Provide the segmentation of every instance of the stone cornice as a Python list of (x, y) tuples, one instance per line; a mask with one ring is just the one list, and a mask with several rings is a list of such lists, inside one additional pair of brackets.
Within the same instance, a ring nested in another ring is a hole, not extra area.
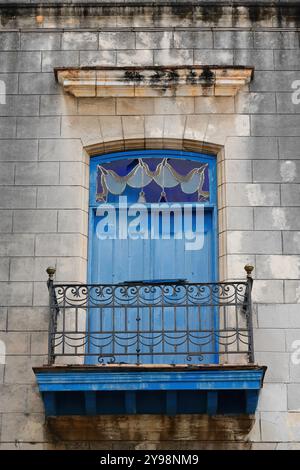
[(253, 67), (236, 67), (198, 66), (162, 67), (105, 67), (83, 68), (56, 68), (54, 72), (57, 80), (62, 86), (64, 91), (76, 97), (132, 97), (193, 96), (235, 96), (239, 89), (250, 83), (254, 71)]

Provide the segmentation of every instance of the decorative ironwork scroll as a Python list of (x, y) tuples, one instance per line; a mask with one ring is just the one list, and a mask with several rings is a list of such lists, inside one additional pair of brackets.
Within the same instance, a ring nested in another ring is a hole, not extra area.
[[(169, 363), (171, 355), (177, 363), (203, 363), (210, 362), (209, 357), (227, 358), (236, 355), (248, 362), (253, 362), (253, 340), (252, 336), (250, 288), (248, 282), (216, 283), (190, 283), (182, 281), (178, 282), (144, 283), (140, 282), (111, 285), (50, 285), (50, 297), (56, 300), (50, 304), (52, 314), (55, 318), (49, 333), (50, 354), (48, 362), (53, 363), (56, 357), (65, 356), (92, 358), (90, 362), (108, 363), (117, 362), (142, 363)], [(214, 324), (207, 319), (216, 318)]]

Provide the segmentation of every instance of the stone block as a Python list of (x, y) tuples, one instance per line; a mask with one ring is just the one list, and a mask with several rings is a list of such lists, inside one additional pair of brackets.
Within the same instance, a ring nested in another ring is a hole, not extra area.
[(174, 47), (181, 49), (213, 49), (213, 36), (211, 31), (207, 30), (208, 31), (174, 31)]
[(0, 332), (0, 341), (3, 341), (6, 347), (6, 355), (21, 355), (29, 353), (30, 345), (30, 336), (23, 332), (13, 332), (7, 331), (9, 332)]
[(82, 188), (74, 187), (56, 187), (39, 187), (37, 191), (37, 207), (40, 208), (67, 209), (81, 209), (85, 207), (85, 196), (84, 192)]
[(251, 161), (243, 160), (239, 160), (224, 160), (225, 174), (225, 181), (229, 183), (234, 182), (242, 183), (243, 182), (248, 183), (252, 182), (252, 168)]
[(224, 117), (224, 115), (212, 114), (209, 118), (206, 134), (206, 141), (210, 142), (214, 142), (216, 144), (224, 145), (228, 136), (246, 136), (250, 134), (250, 127), (249, 116), (245, 115), (241, 115), (229, 114)]
[(27, 94), (32, 95), (37, 94), (44, 95), (51, 94), (49, 95), (61, 94), (62, 90), (59, 84), (55, 80), (54, 74), (52, 70), (51, 73), (24, 73), (19, 75), (19, 90), (21, 94)]
[(27, 234), (0, 234), (0, 256), (29, 256), (33, 254), (34, 246), (34, 236)]
[(254, 284), (253, 289), (252, 297), (254, 302), (263, 303), (279, 304), (283, 303), (284, 296), (283, 293), (283, 280), (264, 280), (256, 279)]
[(0, 116), (37, 116), (39, 113), (39, 96), (35, 96), (9, 95), (6, 98), (6, 104), (0, 104)]
[(11, 282), (7, 283), (3, 282), (1, 286), (0, 297), (0, 305), (11, 306), (18, 304), (20, 306), (28, 306), (32, 305), (32, 300), (33, 296), (32, 289), (32, 283), (28, 282)]
[(56, 232), (57, 228), (57, 212), (54, 210), (14, 210), (14, 222), (13, 231), (17, 233), (29, 233), (52, 232)]
[(88, 66), (92, 67), (97, 66), (114, 66), (116, 65), (117, 57), (117, 52), (112, 50), (113, 51), (109, 51), (103, 50), (105, 51), (88, 51), (80, 52), (80, 66)]
[(300, 183), (300, 162), (289, 160), (274, 161), (268, 160), (262, 160), (253, 162), (253, 182), (263, 182), (296, 183)]
[(281, 115), (273, 115), (267, 114), (265, 115), (253, 115), (251, 119), (251, 135), (256, 136), (298, 136), (299, 132), (300, 124), (300, 115), (285, 115), (283, 120)]
[(253, 33), (249, 31), (214, 31), (214, 47), (217, 49), (249, 49), (253, 48)]
[(194, 64), (203, 65), (213, 65), (224, 66), (233, 65), (233, 51), (226, 49), (222, 50), (208, 49), (194, 49)]
[(230, 113), (234, 113), (234, 97), (206, 97), (195, 97), (195, 113), (198, 114), (208, 113), (208, 114), (212, 113), (216, 113), (220, 114), (222, 113), (226, 114)]
[(2, 438), (4, 442), (27, 441), (32, 442), (43, 442), (45, 438), (44, 421), (44, 413), (23, 414), (25, 413), (4, 413), (2, 420)]
[(61, 41), (61, 34), (54, 32), (48, 32), (43, 31), (39, 32), (21, 32), (21, 49), (31, 51), (54, 50), (59, 50)]
[(299, 412), (300, 410), (300, 394), (299, 392), (300, 388), (300, 384), (298, 383), (292, 383), (288, 384), (287, 385), (288, 406), (288, 410), (292, 411), (296, 411)]
[(12, 216), (13, 212), (10, 210), (0, 210), (0, 233), (10, 233), (12, 230)]
[(253, 208), (249, 207), (225, 207), (224, 211), (226, 215), (226, 224), (225, 226), (227, 230), (253, 230)]
[(106, 142), (113, 140), (117, 140), (122, 139), (124, 138), (123, 133), (122, 121), (120, 116), (104, 116), (100, 118), (99, 119), (100, 123), (99, 121), (101, 132), (101, 134), (103, 138), (103, 141)]
[(46, 283), (44, 282), (34, 282), (33, 289), (33, 306), (36, 307), (48, 307), (49, 305), (49, 294)]
[(50, 95), (41, 96), (40, 107), (40, 115), (52, 116), (53, 115), (73, 115), (77, 113), (78, 100), (72, 96), (64, 95), (60, 95), (54, 96)]
[(35, 332), (30, 334), (30, 350), (31, 356), (38, 355), (38, 356), (43, 355), (47, 355), (48, 353), (48, 332)]
[(10, 274), (10, 280), (13, 281), (27, 281), (25, 280), (39, 281), (45, 277), (46, 268), (56, 264), (56, 259), (49, 257), (50, 258), (42, 257), (19, 257), (11, 259)]
[(121, 115), (154, 115), (154, 104), (155, 102), (153, 98), (117, 98), (117, 103), (116, 114)]
[[(107, 115), (124, 114), (128, 114), (125, 112), (116, 113), (116, 100), (113, 98), (81, 98), (78, 101), (78, 115)], [(132, 105), (132, 102), (137, 101), (133, 98), (128, 100), (128, 108)], [(133, 113), (136, 114), (141, 114), (139, 113)], [(127, 100), (125, 97), (124, 100)], [(123, 110), (127, 109), (127, 107)]]
[(0, 52), (1, 72), (41, 72), (41, 52)]
[(88, 224), (88, 213), (84, 211), (80, 210), (60, 210), (58, 213), (58, 232), (75, 233), (81, 233), (87, 236)]
[(30, 208), (34, 208), (36, 205), (36, 189), (34, 188), (2, 187), (0, 187), (0, 208), (4, 209), (8, 209), (12, 208), (17, 209)]
[[(157, 31), (153, 32), (143, 31), (136, 31), (136, 49), (141, 49), (145, 50), (150, 49), (169, 49), (172, 47), (173, 35), (171, 31)], [(175, 45), (175, 47), (179, 47), (177, 46)], [(176, 43), (176, 39), (175, 42)]]
[(226, 267), (225, 270), (226, 271), (225, 278), (228, 279), (233, 279), (240, 280), (245, 278), (245, 273), (244, 266), (247, 264), (255, 265), (255, 256), (250, 254), (241, 254), (243, 255), (235, 254), (226, 254), (224, 262)]
[(258, 411), (269, 411), (273, 412), (282, 411), (287, 411), (287, 386), (285, 383), (279, 384), (281, 383), (265, 383), (262, 390), (260, 392), (258, 407)]
[(254, 184), (229, 183), (226, 184), (227, 198), (227, 204), (230, 206), (274, 206), (279, 205), (280, 201), (280, 190), (279, 185), (273, 184)]
[(0, 267), (0, 281), (8, 281), (9, 277), (9, 258), (5, 258), (3, 257), (1, 258)]
[(16, 135), (16, 118), (14, 117), (0, 117), (0, 137), (1, 139), (5, 139), (14, 138)]
[(0, 50), (5, 51), (11, 51), (18, 50), (20, 47), (20, 34), (17, 32), (1, 32), (0, 35)]
[(164, 116), (163, 135), (164, 138), (174, 138), (181, 139), (185, 136), (184, 135), (186, 129), (187, 117), (184, 115), (173, 115), (171, 120), (169, 116)]
[(296, 254), (296, 255), (300, 253), (300, 231), (292, 231), (288, 232), (283, 232), (283, 253), (286, 254)]
[(18, 74), (16, 73), (0, 73), (0, 79), (5, 85), (5, 90), (7, 95), (16, 94), (18, 94)]
[(0, 184), (3, 185), (9, 185), (14, 184), (14, 169), (15, 165), (12, 163), (2, 163), (1, 161), (0, 166)]
[(271, 279), (298, 279), (300, 276), (300, 256), (292, 255), (269, 255), (271, 256), (258, 255), (256, 262), (256, 270), (257, 274), (260, 278)]
[(75, 51), (43, 51), (42, 54), (42, 72), (53, 72), (53, 69), (57, 67), (74, 67), (79, 66), (79, 52)]
[(44, 413), (44, 404), (42, 398), (41, 393), (40, 393), (37, 385), (27, 385), (26, 388), (26, 404), (25, 409), (26, 413)]
[(266, 50), (261, 51), (256, 49), (237, 49), (234, 51), (233, 64), (237, 66), (254, 66), (255, 70), (263, 70), (267, 71), (274, 70), (273, 50)]
[(237, 113), (248, 114), (257, 114), (276, 113), (276, 108), (275, 93), (257, 93), (253, 92), (251, 93), (238, 93), (235, 98), (235, 108)]
[(144, 139), (144, 117), (142, 116), (123, 116), (122, 119), (122, 127), (123, 131), (124, 139)]
[(299, 49), (299, 39), (297, 33), (293, 31), (256, 31), (254, 34), (254, 47), (258, 49)]
[[(188, 115), (186, 119), (184, 133), (184, 138), (187, 139), (202, 141), (206, 140), (206, 132), (209, 122), (210, 116), (203, 114), (201, 115)], [(183, 120), (183, 115), (182, 118)]]
[(15, 183), (18, 185), (49, 185), (49, 186), (58, 184), (59, 180), (59, 166), (58, 162), (27, 162), (25, 163), (21, 162), (16, 164)]
[[(296, 328), (300, 328), (299, 305), (295, 304), (280, 304), (276, 305), (258, 305), (258, 322), (259, 328)], [(256, 280), (254, 284), (257, 282)]]
[(254, 352), (285, 352), (285, 331), (278, 329), (254, 329)]
[(285, 280), (287, 281), (284, 281), (285, 301), (288, 303), (300, 303), (300, 281), (289, 280)]
[[(120, 66), (132, 67), (133, 66), (153, 66), (153, 50), (121, 50), (117, 52), (117, 65)], [(159, 52), (165, 52), (163, 51), (156, 51)]]
[(300, 184), (294, 184), (288, 183), (290, 184), (282, 184), (281, 187), (281, 202), (283, 206), (300, 206)]
[(228, 253), (260, 254), (275, 253), (282, 253), (281, 240), (281, 235), (280, 231), (232, 231), (227, 233), (227, 245)]
[(168, 114), (172, 115), (181, 114), (190, 114), (194, 113), (194, 97), (171, 97), (169, 98), (154, 98), (154, 110), (155, 114)]
[(103, 31), (99, 33), (99, 49), (109, 50), (130, 49), (135, 49), (135, 33), (128, 31)]
[(295, 103), (293, 103), (293, 97), (292, 93), (288, 93), (284, 92), (282, 93), (278, 92), (277, 94), (276, 92), (277, 109), (277, 113), (282, 114), (299, 114), (300, 112), (300, 108), (299, 104)]
[(154, 138), (158, 139), (163, 137), (163, 129), (165, 116), (157, 116), (153, 115), (155, 116), (145, 116), (145, 138)]
[(86, 257), (86, 244), (87, 240), (83, 235), (77, 234), (64, 234), (61, 233), (57, 234), (40, 234), (36, 236), (36, 247), (35, 252), (36, 256), (77, 256)]
[(89, 167), (85, 163), (81, 162), (60, 162), (60, 177), (59, 182), (61, 185), (72, 186), (85, 186), (88, 190), (89, 180)]
[(260, 92), (280, 92), (278, 91), (287, 92), (292, 92), (291, 83), (299, 78), (298, 72), (294, 71), (262, 71), (258, 70), (255, 74), (253, 80), (250, 84), (250, 90)]
[(33, 140), (27, 139), (29, 140), (1, 140), (0, 157), (0, 161), (24, 161), (37, 160), (38, 150), (38, 140)]
[(44, 116), (42, 117), (21, 117), (17, 118), (17, 138), (23, 138), (27, 137), (30, 138), (51, 138), (60, 136), (60, 117)]
[(101, 134), (100, 119), (96, 117), (90, 116), (63, 116), (61, 123), (61, 134), (63, 138), (81, 138), (84, 145), (101, 142), (102, 140)]
[(285, 383), (289, 381), (289, 368), (290, 358), (288, 353), (280, 352), (255, 352), (255, 361), (260, 364), (267, 366), (267, 369), (265, 377), (265, 384), (270, 382), (274, 383)]
[(257, 159), (261, 158), (266, 159), (273, 159), (278, 158), (278, 152), (277, 139), (274, 137), (228, 137), (225, 144), (225, 150), (226, 158), (233, 159)]
[(254, 225), (255, 229), (260, 230), (300, 230), (300, 208), (294, 207), (274, 207), (270, 208), (262, 207), (258, 207), (254, 209)]
[(82, 144), (80, 139), (42, 139), (39, 143), (39, 160), (46, 161), (79, 161), (83, 160), (83, 151)]
[(73, 31), (71, 32), (64, 32), (62, 36), (62, 50), (98, 50), (98, 33), (94, 32), (81, 32)]
[(298, 50), (274, 50), (274, 54), (275, 68), (277, 70), (300, 70), (300, 51)]
[(68, 257), (60, 258), (59, 262), (57, 265), (57, 269), (56, 278), (57, 282), (70, 283), (87, 283), (87, 265), (86, 254), (85, 258), (75, 257)]
[(265, 441), (280, 442), (284, 442), (287, 440), (291, 442), (300, 440), (300, 413), (269, 412), (261, 412), (261, 419), (262, 439)]
[(154, 50), (154, 65), (160, 66), (193, 65), (193, 50), (189, 49), (169, 49), (171, 50), (165, 49), (167, 50)]
[(11, 413), (24, 412), (26, 406), (26, 402), (27, 386), (21, 385), (0, 385), (0, 393), (1, 397), (0, 406), (0, 413)]
[(282, 159), (300, 159), (300, 137), (279, 137), (279, 158)]
[[(35, 307), (9, 307), (8, 312), (7, 322), (9, 331), (48, 331), (49, 321), (49, 306), (43, 308)], [(44, 275), (45, 283), (47, 279), (46, 271)]]

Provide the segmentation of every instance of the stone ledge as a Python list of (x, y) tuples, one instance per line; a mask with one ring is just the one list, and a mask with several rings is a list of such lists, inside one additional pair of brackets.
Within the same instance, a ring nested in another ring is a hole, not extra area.
[(178, 96), (186, 97), (205, 96), (235, 96), (240, 89), (251, 82), (254, 71), (253, 67), (181, 66), (157, 67), (112, 67), (54, 68), (56, 80), (62, 85), (64, 91), (76, 97), (155, 97)]

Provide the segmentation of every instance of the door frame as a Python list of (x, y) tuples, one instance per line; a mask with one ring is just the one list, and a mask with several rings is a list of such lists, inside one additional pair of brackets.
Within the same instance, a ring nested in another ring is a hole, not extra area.
[[(212, 275), (210, 281), (211, 283), (218, 282), (219, 274), (219, 257), (218, 242), (219, 238), (218, 223), (217, 186), (217, 156), (198, 152), (191, 152), (179, 150), (148, 150), (143, 149), (139, 150), (125, 151), (104, 154), (91, 157), (90, 161), (89, 182), (90, 180), (89, 193), (89, 211), (88, 234), (88, 271), (87, 278), (88, 284), (91, 284), (92, 278), (92, 246), (95, 211), (99, 204), (96, 201), (96, 180), (97, 164), (104, 163), (113, 160), (121, 160), (130, 157), (139, 157), (143, 156), (150, 157), (152, 156), (158, 158), (161, 154), (168, 155), (173, 158), (185, 158), (196, 161), (200, 160), (209, 163), (209, 190), (210, 194), (209, 201), (204, 203), (204, 209), (212, 213)], [(219, 353), (219, 346), (217, 342), (215, 354), (211, 355), (213, 363), (218, 363)], [(219, 327), (219, 314), (214, 314), (213, 324), (216, 331)]]

